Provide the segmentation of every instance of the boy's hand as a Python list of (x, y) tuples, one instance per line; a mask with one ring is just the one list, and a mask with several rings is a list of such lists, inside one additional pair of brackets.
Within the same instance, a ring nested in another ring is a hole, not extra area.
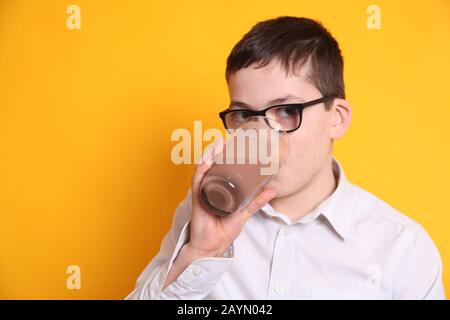
[(254, 214), (268, 202), (276, 196), (274, 189), (265, 189), (248, 205), (243, 209), (228, 216), (219, 216), (208, 211), (201, 202), (200, 197), (200, 184), (204, 176), (211, 166), (214, 155), (219, 153), (223, 150), (224, 140), (219, 140), (210, 148), (205, 151), (202, 162), (197, 165), (192, 180), (192, 216), (190, 228), (190, 239), (186, 246), (197, 255), (212, 256), (221, 256), (230, 246), (240, 233), (249, 217)]
[(163, 289), (170, 285), (194, 260), (205, 257), (221, 257), (240, 233), (249, 217), (254, 214), (268, 202), (276, 196), (275, 190), (271, 189), (263, 190), (249, 205), (239, 212), (236, 212), (228, 216), (219, 216), (209, 212), (203, 206), (200, 201), (200, 185), (204, 176), (211, 166), (213, 157), (223, 149), (224, 141), (221, 140), (213, 144), (204, 154), (201, 162), (196, 167), (192, 180), (192, 216), (190, 224), (190, 239), (181, 249), (174, 262), (164, 282)]

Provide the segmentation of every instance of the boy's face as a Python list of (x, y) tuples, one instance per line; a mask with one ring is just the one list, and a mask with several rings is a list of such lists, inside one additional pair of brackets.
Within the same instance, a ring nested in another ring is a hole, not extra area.
[[(332, 155), (333, 125), (336, 121), (335, 113), (333, 112), (334, 104), (330, 112), (325, 110), (324, 103), (304, 108), (300, 129), (288, 134), (290, 142), (290, 152), (286, 163), (268, 185), (277, 191), (277, 197), (284, 197), (292, 195), (300, 191), (319, 174), (323, 172), (324, 168), (329, 168)], [(276, 104), (306, 102), (323, 97), (315, 86), (306, 80), (308, 70), (306, 66), (295, 74), (288, 74), (276, 60), (264, 67), (256, 69), (252, 66), (240, 70), (232, 75), (229, 80), (228, 87), (232, 109), (235, 101), (243, 102), (248, 105), (254, 110), (259, 110), (269, 107), (269, 102), (281, 98)]]

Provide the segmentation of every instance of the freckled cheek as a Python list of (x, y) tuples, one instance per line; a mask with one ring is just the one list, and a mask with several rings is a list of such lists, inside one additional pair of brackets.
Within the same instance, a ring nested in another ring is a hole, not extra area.
[(299, 131), (294, 132), (289, 138), (290, 142), (290, 154), (292, 159), (302, 160), (308, 159), (316, 144), (316, 139), (317, 139), (314, 135), (312, 131), (305, 127), (306, 128), (300, 128)]
[(310, 118), (310, 122), (306, 121), (298, 130), (289, 134), (290, 149), (288, 158), (285, 165), (281, 167), (281, 169), (277, 177), (277, 181), (282, 181), (283, 189), (285, 190), (300, 185), (310, 177), (317, 167), (328, 151), (327, 146), (329, 138), (328, 139), (326, 129), (324, 126), (324, 122), (319, 120), (313, 121)]
[(300, 128), (299, 131), (294, 132), (289, 135), (290, 149), (288, 158), (284, 170), (281, 170), (286, 174), (290, 174), (300, 170), (307, 170), (309, 167), (314, 165), (314, 162), (321, 158), (326, 150), (326, 144), (325, 142), (326, 138), (323, 132), (319, 128), (313, 129), (306, 127), (304, 128)]
[(294, 174), (296, 175), (299, 171), (299, 170), (303, 171), (307, 165), (307, 163), (311, 161), (311, 145), (302, 137), (296, 134), (295, 135), (291, 134), (289, 138), (290, 142), (290, 148), (288, 156), (285, 164), (281, 166), (280, 175), (281, 177), (288, 178)]

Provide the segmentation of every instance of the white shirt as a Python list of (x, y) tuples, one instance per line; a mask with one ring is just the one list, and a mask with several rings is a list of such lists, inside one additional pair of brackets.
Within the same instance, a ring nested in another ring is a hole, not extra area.
[(163, 239), (159, 252), (138, 278), (134, 291), (126, 299), (445, 299), (442, 281), (442, 265), (439, 253), (431, 238), (421, 226), (372, 194), (349, 182), (340, 164), (333, 158), (333, 169), (338, 178), (337, 187), (333, 193), (308, 214), (294, 222), (267, 204), (249, 219), (241, 233), (222, 257), (211, 257), (194, 260), (172, 284), (161, 290), (165, 279), (179, 251), (188, 238), (191, 213), (191, 189), (175, 211), (172, 227)]

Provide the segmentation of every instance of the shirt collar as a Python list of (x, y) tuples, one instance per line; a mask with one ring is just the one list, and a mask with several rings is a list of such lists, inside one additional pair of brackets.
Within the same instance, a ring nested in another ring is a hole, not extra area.
[(293, 222), (286, 216), (276, 210), (268, 203), (260, 210), (268, 216), (279, 218), (288, 224), (303, 223), (307, 223), (316, 219), (320, 216), (325, 217), (335, 231), (345, 240), (348, 236), (351, 215), (353, 211), (353, 202), (351, 196), (351, 188), (343, 169), (339, 162), (333, 158), (332, 161), (332, 168), (334, 173), (338, 180), (337, 186), (333, 193), (323, 201), (314, 209), (298, 220)]

